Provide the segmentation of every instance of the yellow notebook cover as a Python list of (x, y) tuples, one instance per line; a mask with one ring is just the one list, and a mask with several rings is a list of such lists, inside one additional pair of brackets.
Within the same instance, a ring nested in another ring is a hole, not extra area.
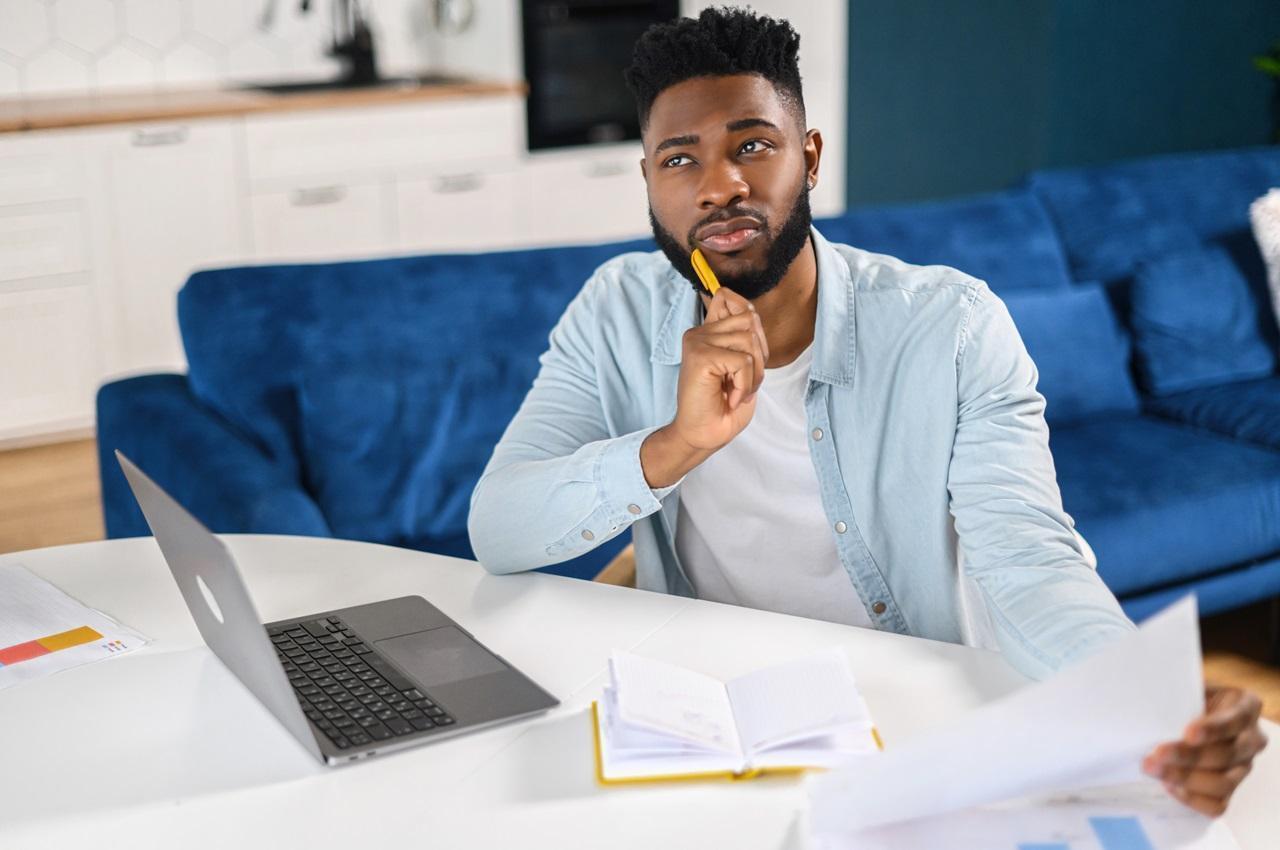
[[(735, 781), (753, 779), (766, 774), (775, 775), (803, 773), (810, 770), (821, 770), (824, 768), (799, 766), (784, 766), (756, 769), (740, 772), (727, 771), (675, 774), (664, 774), (648, 776), (610, 779), (605, 777), (604, 772), (598, 702), (593, 700), (591, 708), (592, 730), (596, 781), (602, 785), (615, 785), (639, 783), (721, 779)], [(871, 733), (878, 749), (883, 750), (883, 743), (877, 729), (872, 726)]]

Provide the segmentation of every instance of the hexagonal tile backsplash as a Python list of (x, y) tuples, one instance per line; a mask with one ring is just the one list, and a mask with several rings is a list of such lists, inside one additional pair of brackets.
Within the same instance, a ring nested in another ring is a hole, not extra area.
[[(300, 0), (0, 0), (0, 98), (164, 88), (210, 83), (320, 78), (336, 75), (340, 65), (324, 53), (329, 38), (330, 0), (313, 0), (309, 14), (300, 12)], [(381, 71), (385, 74), (414, 73), (428, 68), (441, 43), (422, 27), (432, 0), (366, 0), (378, 41)], [(454, 52), (482, 54), (494, 47), (489, 34), (474, 40), (474, 49), (463, 41), (454, 45)], [(476, 0), (480, 12), (513, 5), (509, 0)], [(262, 27), (268, 7), (275, 9), (270, 27)], [(467, 71), (468, 55), (452, 65)], [(518, 49), (514, 43), (501, 45), (508, 54)], [(514, 62), (506, 61), (504, 71), (514, 71)], [(512, 28), (504, 22), (500, 29), (504, 33)]]

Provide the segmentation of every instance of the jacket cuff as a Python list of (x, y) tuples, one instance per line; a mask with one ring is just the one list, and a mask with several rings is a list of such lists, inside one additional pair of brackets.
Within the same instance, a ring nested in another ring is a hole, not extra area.
[(567, 559), (588, 551), (625, 530), (634, 522), (661, 510), (661, 500), (679, 485), (683, 479), (668, 487), (652, 489), (645, 479), (640, 459), (640, 448), (646, 438), (658, 428), (653, 427), (608, 440), (593, 463), (593, 478), (598, 496), (597, 504), (591, 512), (565, 535), (547, 548), (547, 554)]

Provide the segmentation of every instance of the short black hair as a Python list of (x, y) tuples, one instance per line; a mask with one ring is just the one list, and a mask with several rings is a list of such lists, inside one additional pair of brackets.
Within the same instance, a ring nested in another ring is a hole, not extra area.
[(693, 78), (742, 74), (758, 74), (770, 82), (787, 105), (794, 110), (803, 130), (805, 112), (798, 63), (799, 35), (788, 22), (757, 14), (751, 10), (727, 7), (714, 7), (703, 10), (697, 19), (683, 18), (652, 26), (641, 35), (635, 46), (631, 65), (624, 72), (624, 79), (636, 98), (641, 128), (646, 128), (654, 99), (666, 88)]

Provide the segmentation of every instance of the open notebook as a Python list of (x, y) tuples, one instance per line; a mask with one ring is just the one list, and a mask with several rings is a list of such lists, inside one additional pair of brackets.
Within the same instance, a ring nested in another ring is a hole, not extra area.
[(618, 650), (609, 659), (610, 680), (600, 701), (593, 703), (597, 777), (601, 783), (610, 783), (716, 777), (745, 778), (767, 772), (791, 772), (830, 767), (851, 756), (878, 751), (882, 745), (843, 652), (835, 649), (747, 674), (725, 683), (695, 671)]

